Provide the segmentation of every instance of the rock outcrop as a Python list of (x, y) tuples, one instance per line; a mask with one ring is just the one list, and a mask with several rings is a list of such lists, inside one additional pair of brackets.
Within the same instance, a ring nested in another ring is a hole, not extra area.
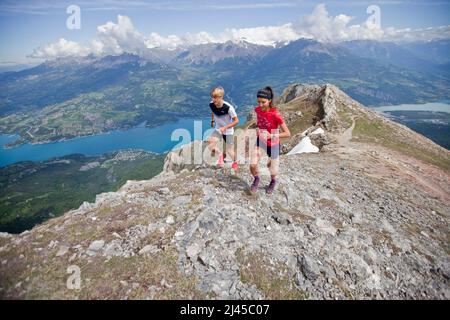
[[(247, 191), (252, 178), (245, 163), (239, 165), (238, 175), (230, 175), (228, 168), (218, 169), (208, 163), (195, 164), (191, 150), (205, 151), (200, 141), (168, 154), (163, 173), (148, 181), (129, 181), (118, 191), (97, 195), (95, 203), (85, 203), (81, 206), (17, 236), (2, 234), (0, 238), (0, 296), (4, 298), (79, 298), (164, 299), (184, 298), (211, 299), (450, 299), (450, 261), (448, 252), (450, 192), (450, 155), (448, 151), (401, 125), (395, 123), (362, 106), (332, 85), (319, 86), (291, 85), (279, 97), (278, 104), (294, 136), (284, 143), (283, 153), (288, 153), (306, 136), (321, 152), (281, 155), (279, 184), (274, 194), (267, 196), (262, 186), (255, 195)], [(262, 185), (269, 183), (269, 173), (262, 169)], [(75, 275), (79, 277), (79, 290), (72, 284)]]

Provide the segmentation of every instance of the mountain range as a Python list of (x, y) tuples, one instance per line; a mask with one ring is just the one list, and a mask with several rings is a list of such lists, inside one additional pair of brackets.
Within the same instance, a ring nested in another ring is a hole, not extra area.
[(173, 50), (152, 49), (145, 57), (130, 54), (98, 57), (94, 56), (63, 58), (47, 61), (35, 67), (15, 72), (0, 73), (0, 133), (16, 133), (21, 137), (9, 146), (27, 142), (38, 143), (65, 139), (117, 129), (128, 128), (143, 122), (152, 127), (187, 115), (208, 116), (208, 110), (205, 106), (209, 100), (209, 89), (219, 84), (226, 88), (226, 99), (238, 106), (238, 112), (244, 114), (254, 103), (254, 94), (261, 86), (272, 85), (278, 93), (291, 82), (315, 83), (334, 83), (352, 97), (369, 106), (408, 103), (418, 103), (447, 100), (450, 96), (449, 40), (443, 40), (420, 43), (401, 44), (363, 40), (335, 43), (323, 43), (313, 40), (301, 39), (289, 43), (272, 46), (257, 45), (244, 41), (197, 45), (192, 47)]

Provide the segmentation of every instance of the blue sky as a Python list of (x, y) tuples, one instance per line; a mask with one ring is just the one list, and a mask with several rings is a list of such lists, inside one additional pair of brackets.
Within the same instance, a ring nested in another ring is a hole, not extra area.
[[(381, 13), (381, 28), (403, 29), (408, 28), (412, 29), (450, 25), (450, 1), (356, 1), (351, 0), (319, 1), (283, 0), (279, 1), (257, 0), (229, 1), (194, 1), (190, 0), (162, 1), (119, 1), (113, 0), (91, 1), (22, 1), (0, 1), (0, 64), (8, 62), (15, 63), (34, 61), (28, 57), (35, 49), (56, 42), (61, 38), (82, 45), (86, 45), (98, 36), (97, 27), (110, 22), (118, 24), (118, 15), (126, 16), (136, 31), (145, 38), (153, 31), (163, 38), (172, 35), (182, 36), (187, 33), (196, 34), (203, 31), (214, 37), (218, 36), (227, 28), (237, 29), (284, 25), (288, 23), (295, 23), (303, 16), (311, 14), (318, 4), (324, 4), (327, 12), (331, 19), (340, 15), (344, 15), (353, 18), (347, 25), (363, 24), (369, 16), (366, 12), (368, 5), (378, 5)], [(70, 30), (65, 27), (68, 16), (65, 9), (72, 4), (78, 5), (81, 10), (81, 30)], [(318, 27), (308, 25), (311, 34)], [(41, 53), (41, 57), (47, 56)]]

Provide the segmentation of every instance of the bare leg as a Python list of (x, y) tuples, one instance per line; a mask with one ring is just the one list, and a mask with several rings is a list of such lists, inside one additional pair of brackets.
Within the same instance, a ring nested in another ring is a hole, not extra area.
[(226, 144), (226, 149), (227, 155), (230, 155), (232, 160), (234, 161), (232, 162), (236, 162), (236, 155), (234, 151), (234, 145), (232, 144)]
[(254, 178), (254, 180), (249, 190), (253, 193), (257, 191), (260, 180), (258, 173), (258, 164), (260, 157), (260, 148), (256, 146), (255, 146), (253, 150), (252, 150), (250, 166), (250, 171)]
[(279, 159), (269, 159), (267, 166), (269, 169), (272, 179), (275, 179), (278, 174), (279, 164)]
[(258, 165), (260, 157), (260, 149), (259, 147), (255, 147), (252, 151), (251, 157), (250, 170), (251, 174), (254, 176), (258, 176), (259, 172), (258, 171)]
[(210, 137), (207, 144), (208, 148), (215, 154), (221, 154), (222, 152), (217, 146), (218, 139), (215, 137)]

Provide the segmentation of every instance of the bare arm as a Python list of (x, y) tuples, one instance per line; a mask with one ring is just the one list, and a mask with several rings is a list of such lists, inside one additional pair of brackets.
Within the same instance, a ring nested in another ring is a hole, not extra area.
[(237, 125), (239, 121), (237, 116), (232, 118), (233, 122), (227, 125), (220, 128), (220, 129), (223, 133), (226, 129), (231, 128)]
[(291, 134), (288, 128), (284, 122), (280, 125), (281, 129), (281, 133), (277, 134), (271, 134), (271, 137), (272, 139), (278, 136), (278, 138), (288, 138), (292, 135)]

